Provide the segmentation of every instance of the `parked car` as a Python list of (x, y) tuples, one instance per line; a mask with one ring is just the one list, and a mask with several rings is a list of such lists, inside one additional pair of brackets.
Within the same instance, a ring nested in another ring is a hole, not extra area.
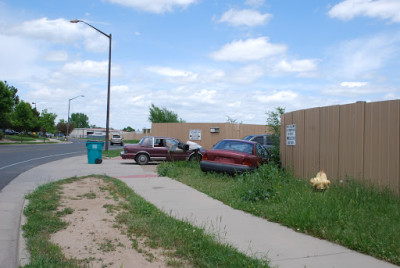
[(272, 149), (274, 146), (274, 139), (278, 137), (272, 134), (265, 134), (263, 135), (250, 135), (243, 138), (244, 140), (253, 141), (258, 143), (262, 145), (268, 150)]
[(5, 132), (6, 135), (15, 135), (19, 134), (19, 133), (11, 129), (6, 129)]
[(204, 151), (201, 146), (193, 142), (189, 142), (189, 144), (184, 143), (179, 140), (175, 138), (170, 137), (166, 137), (144, 136), (138, 144), (133, 144), (125, 145), (124, 149), (121, 153), (121, 157), (124, 159), (133, 159), (140, 165), (145, 165), (152, 161), (163, 161), (186, 160), (199, 160), (202, 158)]
[(111, 138), (110, 143), (111, 145), (118, 144), (121, 146), (123, 146), (123, 139), (121, 135), (117, 134), (113, 134)]
[(233, 174), (238, 173), (242, 173), (248, 171), (252, 171), (268, 161), (268, 153), (266, 149), (257, 142), (234, 139), (225, 139), (218, 142), (211, 150), (207, 150), (203, 155), (202, 161), (200, 163), (201, 170), (205, 172), (211, 171), (227, 173)]

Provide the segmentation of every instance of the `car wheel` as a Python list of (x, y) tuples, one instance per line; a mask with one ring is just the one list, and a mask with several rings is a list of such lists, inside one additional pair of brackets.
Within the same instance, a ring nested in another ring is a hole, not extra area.
[(138, 156), (137, 154), (135, 161), (140, 165), (146, 165), (149, 161), (149, 157), (145, 154), (139, 154)]
[(199, 161), (197, 162), (201, 161), (202, 157), (202, 155), (200, 154), (193, 154), (189, 157), (189, 161)]
[(111, 144), (112, 147), (113, 145), (113, 143), (109, 143)]

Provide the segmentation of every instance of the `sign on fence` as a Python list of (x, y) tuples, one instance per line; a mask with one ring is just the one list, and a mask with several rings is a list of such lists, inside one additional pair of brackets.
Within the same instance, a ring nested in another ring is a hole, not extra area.
[(296, 144), (296, 125), (294, 124), (290, 125), (287, 125), (286, 128), (286, 145), (291, 146), (295, 146)]
[(189, 140), (201, 140), (201, 129), (190, 129), (189, 132)]

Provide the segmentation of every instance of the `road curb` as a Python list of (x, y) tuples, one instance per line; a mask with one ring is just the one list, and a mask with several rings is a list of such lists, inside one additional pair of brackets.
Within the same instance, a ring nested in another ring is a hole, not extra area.
[(23, 232), (22, 227), (27, 223), (27, 219), (24, 213), (25, 208), (28, 206), (29, 202), (30, 201), (25, 198), (24, 197), (24, 202), (20, 217), (20, 222), (18, 236), (18, 241), (17, 245), (18, 251), (17, 255), (18, 254), (17, 258), (19, 267), (22, 267), (30, 263), (30, 254), (27, 247), (27, 242), (23, 235)]

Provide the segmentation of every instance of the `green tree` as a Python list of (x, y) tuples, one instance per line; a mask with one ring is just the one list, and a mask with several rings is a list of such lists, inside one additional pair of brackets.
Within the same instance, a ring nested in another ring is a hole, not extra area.
[(33, 113), (32, 108), (30, 104), (23, 101), (21, 101), (16, 105), (15, 110), (12, 115), (12, 125), (14, 129), (21, 132), (21, 131), (25, 132), (30, 131), (34, 128), (37, 123), (37, 119)]
[(33, 120), (32, 126), (30, 130), (34, 132), (39, 132), (41, 128), (40, 123), (40, 114), (37, 110), (36, 107), (31, 109), (32, 110)]
[(153, 104), (152, 103), (149, 109), (149, 115), (148, 120), (153, 123), (181, 123), (185, 121), (180, 118), (178, 120), (178, 116), (176, 113), (165, 108), (161, 108), (157, 107)]
[[(73, 121), (72, 123), (70, 122), (68, 128), (68, 122), (64, 122), (66, 121), (63, 119), (61, 119), (58, 124), (57, 123), (56, 129), (65, 136), (68, 136), (73, 130), (75, 127)], [(67, 134), (67, 128), (68, 130), (68, 135)]]
[(45, 109), (41, 112), (39, 123), (40, 121), (40, 129), (44, 136), (45, 135), (47, 131), (48, 132), (54, 133), (56, 128), (55, 125), (55, 120), (57, 116), (56, 114), (47, 112), (47, 109)]
[(270, 111), (266, 112), (267, 116), (267, 127), (268, 125), (271, 129), (272, 128), (274, 134), (280, 137), (281, 121), (280, 122), (281, 114), (282, 116), (285, 112), (285, 108), (280, 107), (276, 107), (274, 111)]
[(274, 146), (272, 150), (271, 151), (271, 156), (272, 154), (271, 160), (280, 165), (281, 164), (280, 157), (280, 148), (281, 122), (280, 118), (285, 112), (285, 108), (279, 107), (278, 107), (274, 109), (276, 110), (266, 112), (267, 118), (266, 123), (267, 121), (267, 126), (271, 128), (274, 135), (272, 138), (273, 140)]
[(73, 113), (72, 115), (71, 113), (71, 118), (70, 122), (73, 122), (75, 127), (78, 128), (89, 128), (89, 120), (88, 116), (82, 113)]
[(19, 102), (19, 98), (17, 95), (18, 90), (14, 87), (7, 84), (7, 82), (0, 81), (0, 129), (3, 129), (11, 127), (11, 115), (15, 107)]
[(123, 131), (129, 132), (133, 132), (136, 130), (129, 126), (124, 128), (123, 127)]

